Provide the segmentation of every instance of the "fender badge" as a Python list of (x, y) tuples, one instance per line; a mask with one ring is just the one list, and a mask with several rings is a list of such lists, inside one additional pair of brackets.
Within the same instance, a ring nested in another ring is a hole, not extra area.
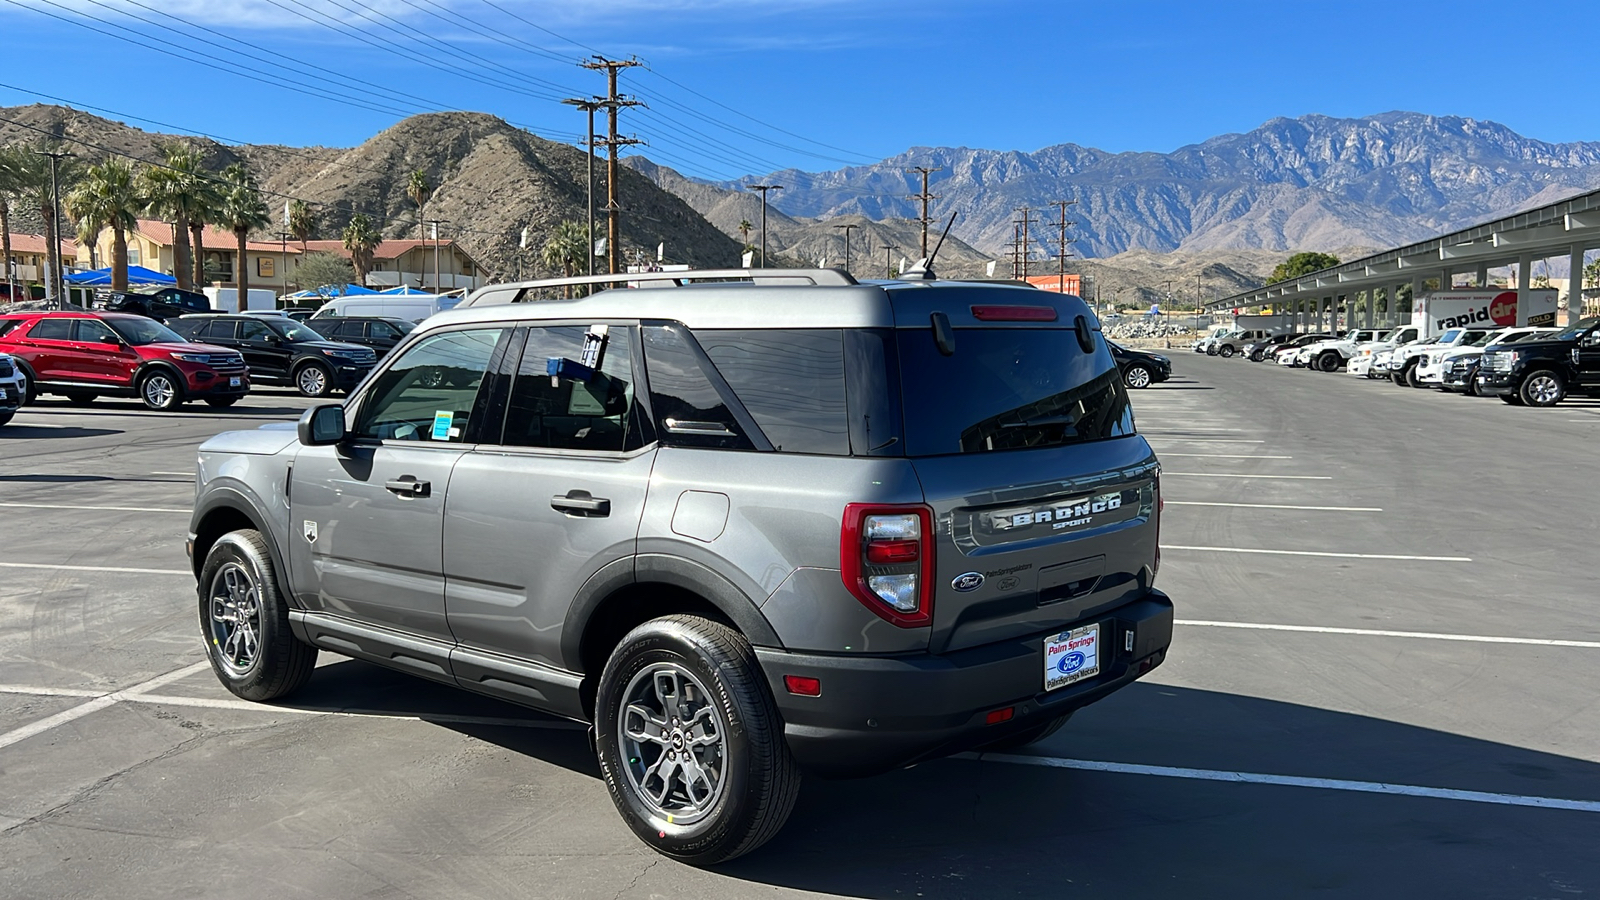
[(318, 537), (318, 525), (315, 521), (309, 520), (303, 520), (303, 533), (305, 540), (309, 543), (315, 543)]
[(985, 576), (981, 573), (973, 571), (961, 574), (955, 577), (951, 583), (952, 588), (958, 592), (970, 592), (977, 589), (985, 583)]

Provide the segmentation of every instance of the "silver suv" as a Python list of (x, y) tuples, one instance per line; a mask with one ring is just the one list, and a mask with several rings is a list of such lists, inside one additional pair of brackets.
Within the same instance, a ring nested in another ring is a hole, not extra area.
[(240, 698), (282, 699), (308, 680), (319, 647), (590, 724), (600, 767), (619, 812), (646, 844), (697, 865), (728, 860), (769, 840), (789, 816), (803, 771), (829, 776), (867, 775), (970, 749), (1015, 748), (1053, 733), (1076, 710), (1130, 683), (1163, 661), (1171, 638), (1172, 603), (1152, 586), (1159, 566), (1159, 465), (1133, 418), (1117, 365), (1082, 300), (1012, 285), (927, 281), (860, 283), (834, 270), (763, 274), (733, 271), (625, 277), (671, 289), (604, 291), (580, 300), (538, 300), (550, 283), (489, 286), (411, 333), (346, 401), (311, 408), (297, 426), (221, 434), (201, 446), (190, 541), (202, 633), (217, 677)]

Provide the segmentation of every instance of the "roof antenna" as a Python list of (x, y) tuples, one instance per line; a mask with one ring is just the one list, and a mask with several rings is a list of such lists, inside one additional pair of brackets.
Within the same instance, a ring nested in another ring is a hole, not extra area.
[(919, 260), (900, 275), (901, 280), (914, 281), (931, 281), (937, 279), (932, 264), (950, 231), (958, 213), (953, 212), (933, 250), (928, 257)]

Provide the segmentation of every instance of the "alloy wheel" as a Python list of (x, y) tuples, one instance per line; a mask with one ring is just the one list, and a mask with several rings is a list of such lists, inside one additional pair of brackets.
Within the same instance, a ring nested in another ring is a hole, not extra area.
[(638, 797), (654, 812), (679, 825), (690, 825), (709, 815), (724, 791), (726, 764), (726, 728), (709, 692), (697, 677), (676, 663), (660, 662), (645, 667), (632, 678), (624, 694), (624, 704), (616, 735), (627, 778)]
[(1561, 385), (1553, 376), (1545, 375), (1539, 375), (1531, 378), (1526, 387), (1527, 396), (1536, 405), (1542, 406), (1555, 404), (1561, 397)]
[(1129, 369), (1125, 377), (1125, 382), (1128, 387), (1133, 388), (1143, 388), (1148, 387), (1151, 381), (1151, 377), (1148, 370), (1140, 366), (1136, 366)]
[(231, 675), (238, 677), (245, 675), (254, 665), (260, 650), (261, 620), (260, 591), (255, 579), (245, 567), (234, 561), (221, 566), (213, 577), (209, 594), (210, 627), (212, 642), (217, 651), (220, 664)]
[(320, 396), (326, 392), (328, 379), (326, 374), (318, 365), (307, 365), (301, 369), (297, 377), (297, 387), (304, 394), (308, 396)]
[(161, 373), (155, 373), (146, 378), (142, 387), (142, 398), (148, 406), (154, 409), (165, 409), (171, 406), (176, 396), (176, 388), (169, 376)]

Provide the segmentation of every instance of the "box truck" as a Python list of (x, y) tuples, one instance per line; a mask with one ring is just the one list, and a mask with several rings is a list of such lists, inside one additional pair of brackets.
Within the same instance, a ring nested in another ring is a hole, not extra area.
[(1486, 329), (1517, 326), (1547, 327), (1555, 325), (1558, 293), (1555, 289), (1533, 289), (1519, 290), (1462, 290), (1435, 291), (1422, 294), (1413, 301), (1412, 324), (1418, 325), (1422, 340), (1451, 329), (1468, 327)]

